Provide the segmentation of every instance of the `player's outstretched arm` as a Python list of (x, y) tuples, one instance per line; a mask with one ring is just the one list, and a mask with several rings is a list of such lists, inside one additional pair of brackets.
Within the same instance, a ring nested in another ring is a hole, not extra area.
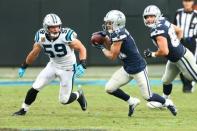
[(106, 49), (107, 48), (102, 49), (103, 52), (105, 56), (111, 60), (115, 60), (118, 56), (119, 55), (122, 43), (122, 41), (117, 41), (119, 42), (113, 42), (113, 44), (111, 46), (110, 50)]
[(76, 39), (72, 41), (70, 45), (70, 47), (79, 52), (79, 56), (80, 62), (76, 67), (75, 77), (76, 76), (78, 78), (83, 76), (85, 72), (86, 66), (86, 60), (87, 54), (86, 49), (83, 44), (82, 44), (80, 40)]
[(79, 59), (81, 60), (85, 60), (87, 56), (87, 52), (85, 47), (84, 46), (81, 42), (80, 40), (76, 39), (72, 41), (70, 45), (70, 47), (79, 52)]
[(146, 58), (151, 57), (158, 57), (167, 56), (169, 53), (168, 45), (167, 40), (165, 37), (161, 36), (157, 36), (156, 39), (158, 47), (158, 50), (155, 52), (153, 52), (148, 49), (144, 50), (144, 54)]
[(28, 66), (29, 65), (33, 63), (39, 54), (41, 50), (41, 46), (38, 44), (34, 44), (32, 51), (30, 52), (26, 58), (26, 59), (19, 69), (18, 71), (19, 77), (23, 77), (24, 74), (26, 69)]
[(41, 51), (42, 48), (41, 47), (39, 44), (34, 44), (32, 51), (29, 53), (26, 59), (26, 64), (31, 65), (36, 59)]

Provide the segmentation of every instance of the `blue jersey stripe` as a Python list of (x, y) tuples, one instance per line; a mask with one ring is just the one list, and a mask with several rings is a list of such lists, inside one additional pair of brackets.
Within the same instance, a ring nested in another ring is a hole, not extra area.
[(73, 30), (69, 30), (67, 34), (66, 35), (66, 39), (67, 41), (71, 41), (73, 39), (71, 37), (74, 31)]
[(74, 31), (72, 30), (69, 35), (69, 40), (71, 41), (72, 40), (71, 37)]

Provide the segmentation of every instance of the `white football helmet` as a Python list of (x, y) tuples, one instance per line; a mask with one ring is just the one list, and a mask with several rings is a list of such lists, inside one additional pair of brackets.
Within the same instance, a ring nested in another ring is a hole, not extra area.
[(60, 18), (55, 14), (50, 13), (52, 14), (47, 14), (44, 19), (43, 22), (43, 27), (47, 33), (51, 35), (52, 37), (56, 37), (60, 34), (53, 34), (48, 31), (48, 28), (51, 26), (60, 26), (60, 29), (62, 24), (62, 23)]
[[(126, 22), (126, 18), (125, 16), (121, 11), (117, 10), (112, 10), (108, 12), (104, 18), (104, 20), (105, 24), (103, 26), (104, 30), (108, 31), (109, 33), (113, 33), (112, 32), (125, 27)], [(110, 23), (112, 24), (109, 24)]]
[[(143, 14), (143, 18), (145, 26), (152, 28), (155, 27), (155, 26), (158, 22), (159, 20), (162, 16), (160, 9), (156, 6), (154, 5), (149, 5), (149, 6), (145, 8)], [(149, 16), (152, 15), (156, 17), (154, 23), (150, 24), (148, 24), (145, 18), (147, 16)]]

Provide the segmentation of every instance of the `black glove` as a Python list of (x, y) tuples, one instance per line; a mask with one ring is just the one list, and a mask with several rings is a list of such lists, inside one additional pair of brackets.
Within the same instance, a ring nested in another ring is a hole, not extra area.
[(85, 66), (87, 66), (87, 62), (86, 59), (82, 59), (81, 61), (80, 59), (80, 63), (83, 67), (84, 69), (88, 68)]
[(144, 50), (144, 55), (146, 58), (150, 58), (154, 56), (152, 56), (152, 51), (149, 50), (151, 49), (148, 49)]

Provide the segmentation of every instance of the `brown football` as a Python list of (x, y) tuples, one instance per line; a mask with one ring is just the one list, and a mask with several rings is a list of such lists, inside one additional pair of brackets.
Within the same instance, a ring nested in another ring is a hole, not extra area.
[(93, 34), (91, 38), (91, 43), (94, 44), (103, 44), (105, 39), (104, 37), (99, 34)]

